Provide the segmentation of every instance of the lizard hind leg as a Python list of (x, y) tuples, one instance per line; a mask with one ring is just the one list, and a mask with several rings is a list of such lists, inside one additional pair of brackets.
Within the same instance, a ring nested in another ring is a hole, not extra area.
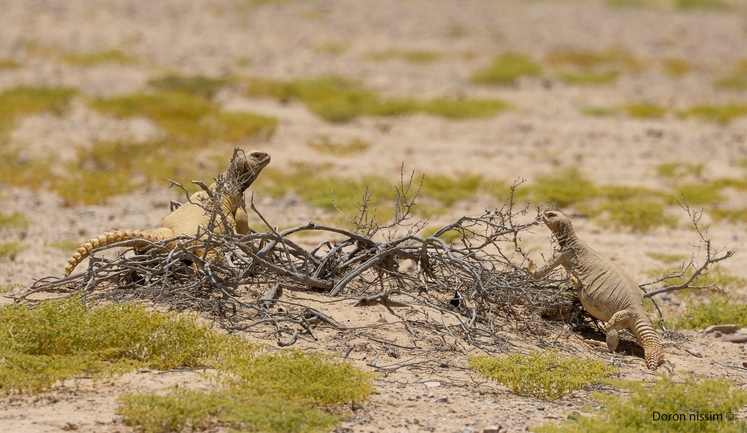
[(631, 311), (627, 310), (622, 310), (615, 313), (610, 319), (607, 324), (606, 335), (607, 346), (609, 351), (612, 352), (616, 349), (619, 343), (619, 330), (624, 329), (631, 329), (633, 324), (633, 315)]

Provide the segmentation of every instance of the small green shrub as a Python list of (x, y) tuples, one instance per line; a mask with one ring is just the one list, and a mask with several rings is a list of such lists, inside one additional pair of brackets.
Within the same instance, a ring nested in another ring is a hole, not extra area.
[(526, 395), (546, 399), (556, 399), (564, 395), (600, 381), (609, 376), (618, 373), (618, 368), (605, 365), (601, 362), (596, 360), (587, 360), (575, 357), (567, 358), (562, 358), (557, 349), (534, 352), (530, 355), (511, 354), (506, 358), (472, 357), (468, 358), (469, 368), (477, 371), (483, 376), (493, 379), (506, 386), (519, 395)]
[(349, 46), (347, 43), (332, 41), (328, 41), (320, 43), (315, 46), (315, 51), (320, 53), (329, 54), (333, 55), (340, 54), (348, 50)]
[(330, 136), (320, 134), (314, 139), (307, 142), (307, 145), (319, 153), (341, 156), (352, 156), (366, 151), (372, 144), (359, 138), (354, 138), (347, 143), (339, 143), (332, 141)]
[[(714, 433), (719, 432), (738, 433), (747, 429), (747, 424), (744, 420), (727, 418), (727, 413), (736, 414), (747, 402), (747, 391), (736, 388), (733, 382), (727, 379), (708, 379), (689, 376), (681, 382), (676, 382), (674, 378), (662, 376), (653, 384), (634, 382), (615, 381), (614, 384), (632, 393), (631, 398), (623, 399), (617, 394), (594, 393), (594, 399), (602, 405), (602, 409), (592, 416), (577, 416), (571, 417), (557, 425), (547, 424), (530, 429), (538, 433), (554, 433), (577, 432), (599, 433), (655, 431), (665, 433), (671, 432)], [(684, 418), (677, 420), (664, 420), (661, 415), (682, 414)]]
[(470, 79), (472, 83), (487, 85), (510, 85), (515, 84), (519, 77), (526, 76), (538, 76), (542, 74), (542, 66), (526, 55), (515, 53), (507, 52), (496, 57), (490, 65), (473, 73)]
[(362, 400), (374, 391), (371, 381), (373, 375), (358, 369), (348, 362), (337, 362), (327, 355), (292, 351), (281, 351), (251, 357), (241, 354), (221, 360), (214, 365), (222, 373), (220, 381), (227, 387), (221, 390), (210, 392), (176, 389), (164, 396), (150, 395), (126, 394), (119, 398), (120, 405), (117, 412), (125, 417), (130, 424), (138, 426), (146, 432), (159, 432), (182, 431), (185, 427), (206, 429), (218, 425), (240, 425), (251, 431), (284, 432), (329, 431), (332, 426), (340, 421), (340, 417), (312, 408), (336, 406)]
[(10, 70), (19, 69), (24, 66), (23, 65), (15, 60), (6, 58), (2, 58), (1, 60), (0, 58), (0, 71), (5, 70)]
[(360, 116), (391, 116), (409, 114), (419, 112), (453, 118), (487, 117), (509, 108), (511, 104), (498, 100), (479, 100), (461, 99), (457, 100), (439, 99), (420, 101), (408, 98), (402, 99), (382, 99), (378, 95), (363, 88), (359, 83), (338, 77), (323, 77), (318, 79), (287, 81), (275, 81), (258, 78), (251, 78), (246, 81), (246, 95), (254, 97), (272, 97), (282, 101), (297, 99), (304, 103), (308, 109), (327, 121), (341, 123), (350, 121)]
[(675, 8), (682, 10), (711, 10), (726, 11), (732, 9), (731, 5), (721, 0), (675, 0)]
[(654, 259), (666, 264), (683, 263), (689, 256), (678, 254), (670, 254), (654, 252), (645, 252), (646, 256)]
[[(672, 326), (678, 329), (703, 329), (711, 325), (726, 324), (735, 324), (740, 327), (747, 326), (747, 304), (738, 301), (726, 295), (714, 296), (689, 306), (686, 313), (677, 317)], [(694, 303), (694, 298), (690, 298)]]
[(611, 107), (585, 107), (580, 109), (581, 113), (591, 116), (600, 117), (606, 117), (614, 115), (618, 113), (619, 109)]
[(719, 88), (742, 90), (747, 89), (747, 59), (743, 59), (739, 61), (731, 75), (719, 79), (714, 82), (714, 85)]
[(717, 208), (715, 209), (709, 209), (708, 212), (714, 219), (715, 223), (716, 222), (726, 221), (734, 224), (747, 222), (747, 208), (733, 209), (725, 209)]
[(642, 197), (636, 197), (620, 200), (603, 200), (599, 203), (596, 203), (592, 213), (600, 216), (598, 223), (604, 227), (609, 226), (619, 228), (628, 228), (634, 232), (643, 233), (662, 226), (672, 228), (676, 227), (678, 219), (673, 216), (669, 216), (665, 214), (665, 205), (662, 201), (650, 198)]
[(645, 103), (638, 103), (634, 104), (630, 104), (622, 106), (621, 109), (629, 115), (629, 116), (639, 118), (660, 118), (667, 112), (666, 108), (658, 106)]
[(441, 175), (431, 176), (425, 176), (420, 193), (422, 196), (429, 197), (437, 200), (447, 207), (451, 207), (455, 203), (460, 200), (464, 200), (473, 197), (479, 189), (483, 180), (482, 176), (478, 175), (469, 175), (465, 173), (453, 178)]
[(513, 105), (502, 100), (472, 99), (449, 99), (437, 98), (418, 103), (416, 106), (416, 111), (438, 116), (456, 119), (478, 118), (491, 117), (503, 111), (512, 109)]
[(241, 389), (258, 396), (287, 399), (318, 407), (329, 407), (363, 400), (367, 396), (373, 392), (371, 381), (373, 374), (358, 369), (349, 362), (338, 362), (329, 356), (318, 353), (309, 353), (293, 350), (284, 350), (254, 357), (248, 361), (242, 357), (226, 358), (216, 365), (222, 370), (231, 373), (224, 377), (225, 383), (235, 389)]
[(680, 184), (675, 187), (678, 199), (684, 196), (687, 203), (696, 205), (711, 204), (724, 201), (724, 197), (721, 192), (724, 187), (714, 182), (709, 183), (694, 183)]
[[(448, 244), (452, 243), (457, 240), (463, 238), (464, 234), (461, 230), (449, 230), (439, 235), (439, 238)], [(419, 235), (426, 238), (431, 237), (442, 228), (438, 227), (425, 227)]]
[(81, 244), (79, 240), (66, 239), (64, 240), (59, 240), (51, 242), (48, 245), (53, 248), (61, 250), (67, 252), (71, 252), (76, 250)]
[(0, 242), (0, 259), (7, 258), (14, 259), (17, 254), (25, 250), (25, 246), (19, 242)]
[(557, 75), (560, 80), (573, 85), (603, 85), (615, 83), (620, 75), (620, 71), (607, 71), (605, 72), (562, 72)]
[(62, 55), (62, 61), (69, 64), (77, 66), (94, 66), (102, 64), (108, 64), (131, 65), (138, 63), (138, 60), (135, 56), (128, 54), (121, 50), (116, 49), (87, 53), (70, 53)]
[(678, 114), (684, 117), (693, 117), (702, 119), (708, 121), (713, 121), (721, 123), (727, 123), (733, 119), (733, 118), (747, 115), (747, 105), (729, 104), (730, 105), (718, 106), (712, 106), (706, 105), (696, 106), (679, 112)]
[(129, 425), (136, 426), (145, 433), (161, 433), (208, 430), (220, 425), (231, 426), (242, 426), (241, 430), (284, 433), (305, 432), (327, 432), (340, 421), (339, 417), (317, 409), (312, 409), (301, 405), (292, 400), (284, 400), (258, 397), (240, 392), (206, 392), (184, 389), (175, 389), (164, 396), (149, 394), (124, 394), (117, 399), (120, 404), (116, 411), (123, 416)]
[(434, 62), (441, 59), (441, 54), (432, 51), (420, 50), (409, 50), (411, 51), (390, 49), (390, 50), (369, 53), (366, 57), (370, 60), (375, 61), (387, 61), (396, 59), (414, 63), (418, 63), (425, 64)]
[(538, 176), (536, 180), (529, 186), (518, 191), (520, 199), (526, 198), (525, 195), (535, 203), (541, 203), (549, 200), (561, 207), (564, 207), (587, 200), (598, 195), (598, 190), (596, 186), (584, 176), (578, 168), (573, 166), (558, 171), (550, 175), (544, 176)]
[(5, 230), (10, 230), (19, 229), (27, 227), (31, 223), (28, 219), (24, 214), (20, 213), (7, 214), (0, 212), (0, 231)]
[(60, 116), (67, 108), (70, 101), (77, 91), (74, 89), (66, 87), (31, 87), (21, 86), (0, 93), (0, 134), (9, 131), (18, 117), (30, 115), (45, 112), (51, 112)]
[(50, 387), (57, 381), (62, 381), (83, 374), (103, 377), (129, 371), (140, 365), (163, 370), (178, 367), (202, 367), (226, 357), (241, 353), (252, 354), (258, 347), (234, 336), (219, 333), (207, 326), (197, 324), (194, 317), (148, 312), (144, 308), (128, 304), (109, 305), (88, 309), (78, 298), (39, 302), (33, 309), (24, 302), (0, 307), (0, 358), (5, 359), (0, 365), (0, 392), (38, 392)]
[(21, 288), (24, 286), (21, 284), (8, 284), (6, 285), (0, 285), (0, 294), (6, 294), (11, 292), (19, 288)]
[[(136, 94), (118, 97), (97, 99), (91, 102), (93, 108), (123, 118), (137, 116), (144, 116), (149, 118), (169, 133), (181, 138), (202, 141), (215, 139), (233, 142), (259, 137), (264, 138), (271, 136), (277, 125), (277, 119), (243, 112), (225, 112), (203, 97), (180, 91), (154, 94)], [(207, 86), (199, 88), (195, 87), (192, 92), (207, 92)], [(178, 86), (169, 82), (169, 86)], [(168, 87), (165, 83), (162, 87)]]
[(219, 91), (224, 87), (231, 84), (232, 80), (227, 78), (212, 78), (200, 76), (167, 75), (156, 79), (152, 79), (148, 81), (148, 85), (159, 92), (170, 93), (174, 92), (185, 93), (207, 99), (211, 99)]
[(702, 172), (705, 166), (703, 163), (695, 164), (691, 163), (673, 162), (671, 163), (664, 163), (658, 164), (655, 168), (658, 176), (678, 180), (688, 176), (692, 176), (696, 178), (702, 178)]
[(662, 67), (665, 73), (670, 76), (675, 77), (681, 77), (686, 75), (694, 70), (694, 66), (689, 62), (685, 60), (678, 58), (667, 58), (662, 61)]

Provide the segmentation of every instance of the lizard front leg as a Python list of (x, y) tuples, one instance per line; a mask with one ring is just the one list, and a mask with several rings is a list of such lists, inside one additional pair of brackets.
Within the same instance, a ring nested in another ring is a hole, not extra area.
[(568, 252), (564, 252), (554, 257), (552, 261), (548, 264), (542, 268), (531, 274), (534, 279), (540, 279), (544, 277), (548, 274), (555, 268), (561, 265), (565, 265), (571, 263), (572, 253)]

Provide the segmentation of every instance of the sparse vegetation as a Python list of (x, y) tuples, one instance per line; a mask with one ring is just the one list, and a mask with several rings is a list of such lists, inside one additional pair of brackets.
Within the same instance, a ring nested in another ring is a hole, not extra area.
[(308, 431), (329, 431), (330, 427), (340, 421), (339, 417), (314, 408), (334, 406), (363, 400), (374, 391), (371, 382), (372, 375), (357, 369), (347, 362), (336, 362), (330, 357), (319, 354), (309, 354), (298, 351), (283, 351), (254, 357), (242, 356), (230, 357), (216, 365), (222, 376), (226, 388), (218, 391), (206, 392), (176, 389), (164, 396), (129, 394), (121, 396), (118, 411), (133, 425), (137, 425), (146, 432), (180, 431), (186, 426), (209, 426), (219, 424), (242, 424), (253, 431), (283, 432)]
[(678, 180), (688, 176), (692, 176), (696, 178), (701, 178), (704, 167), (704, 163), (696, 163), (698, 164), (683, 162), (671, 162), (669, 163), (661, 163), (655, 166), (655, 170), (658, 176)]
[(207, 99), (211, 99), (219, 91), (224, 87), (232, 83), (232, 80), (228, 78), (212, 78), (201, 76), (184, 76), (172, 74), (148, 81), (148, 85), (155, 90), (166, 93), (176, 92), (189, 94)]
[(88, 53), (69, 53), (62, 55), (62, 61), (71, 65), (88, 67), (103, 64), (134, 65), (139, 61), (135, 56), (128, 54), (121, 50), (117, 49), (110, 49), (112, 50), (107, 50)]
[(719, 79), (714, 82), (714, 85), (719, 88), (742, 90), (747, 90), (747, 59), (743, 59), (738, 62), (731, 75)]
[(17, 289), (18, 289), (24, 286), (20, 284), (8, 284), (6, 285), (0, 285), (0, 294), (6, 294), (12, 292)]
[(621, 109), (626, 112), (629, 116), (639, 118), (659, 118), (663, 116), (668, 110), (664, 107), (659, 106), (646, 103), (635, 103), (622, 106)]
[(12, 70), (21, 68), (23, 65), (20, 63), (12, 59), (6, 58), (0, 58), (0, 71), (5, 70)]
[(508, 387), (517, 394), (546, 399), (557, 399), (568, 393), (578, 390), (618, 373), (618, 369), (596, 360), (588, 360), (575, 357), (563, 358), (556, 349), (533, 353), (529, 355), (512, 354), (505, 358), (473, 357), (468, 358), (469, 368)]
[(731, 297), (727, 295), (712, 296), (708, 299), (702, 299), (697, 303), (693, 297), (689, 298), (691, 302), (686, 312), (676, 318), (672, 326), (677, 329), (703, 329), (711, 325), (724, 324), (735, 324), (741, 328), (747, 325), (747, 304)]
[(508, 103), (499, 100), (445, 99), (437, 99), (422, 101), (407, 98), (401, 99), (382, 99), (378, 95), (363, 88), (360, 84), (337, 77), (325, 77), (311, 80), (277, 81), (255, 78), (248, 79), (246, 83), (246, 95), (256, 97), (261, 96), (278, 98), (281, 102), (296, 99), (304, 103), (307, 108), (325, 120), (332, 122), (348, 122), (360, 116), (389, 116), (409, 114), (419, 112), (454, 118), (485, 117), (494, 115), (511, 107)]
[(207, 326), (197, 324), (194, 317), (148, 312), (142, 307), (124, 304), (87, 308), (80, 299), (70, 298), (65, 300), (43, 301), (32, 308), (27, 304), (21, 303), (0, 307), (0, 352), (4, 361), (0, 366), (0, 391), (5, 393), (18, 392), (38, 392), (50, 387), (58, 381), (64, 381), (84, 374), (95, 377), (104, 377), (129, 371), (139, 366), (146, 366), (156, 369), (168, 369), (178, 367), (203, 367), (224, 357), (241, 353), (252, 354), (258, 347), (236, 337), (219, 333)]
[(643, 69), (644, 65), (641, 61), (634, 58), (623, 49), (613, 48), (600, 52), (585, 50), (556, 50), (547, 54), (546, 61), (558, 70), (558, 78), (570, 84), (587, 85), (598, 85), (615, 83), (622, 71), (629, 70), (637, 71)]
[(672, 77), (682, 77), (686, 75), (692, 71), (694, 67), (691, 63), (685, 60), (678, 58), (665, 58), (662, 63), (662, 68), (666, 74)]
[(708, 121), (713, 121), (721, 123), (727, 123), (734, 118), (747, 115), (747, 105), (729, 104), (730, 105), (717, 106), (703, 105), (694, 107), (678, 112), (679, 115), (683, 117), (693, 117)]
[(9, 131), (18, 117), (36, 114), (42, 112), (51, 112), (60, 116), (68, 106), (69, 102), (76, 93), (76, 90), (68, 87), (34, 87), (20, 86), (0, 93), (0, 134)]
[[(144, 116), (151, 119), (170, 134), (186, 139), (192, 139), (200, 141), (219, 140), (234, 142), (258, 137), (262, 138), (271, 136), (277, 126), (277, 119), (243, 112), (223, 112), (213, 103), (202, 97), (180, 91), (154, 94), (142, 93), (118, 97), (97, 99), (91, 102), (93, 108), (123, 118), (137, 116)], [(165, 87), (182, 85), (185, 83), (159, 82), (159, 86)], [(197, 93), (209, 91), (204, 86), (190, 90)]]
[(31, 223), (28, 219), (24, 214), (20, 213), (7, 214), (0, 212), (0, 231), (5, 230), (10, 230), (23, 228), (27, 227)]
[(25, 246), (20, 243), (21, 242), (0, 242), (0, 259), (9, 259), (14, 260), (16, 255), (22, 251), (25, 250)]
[[(587, 432), (592, 433), (632, 432), (643, 431), (709, 433), (723, 432), (736, 433), (747, 430), (747, 424), (744, 420), (727, 418), (726, 413), (737, 413), (747, 402), (747, 392), (736, 387), (733, 382), (727, 379), (710, 379), (688, 376), (680, 382), (673, 378), (662, 375), (655, 383), (613, 381), (614, 385), (624, 389), (633, 394), (625, 400), (617, 393), (604, 394), (599, 392), (594, 392), (594, 398), (601, 406), (601, 410), (592, 416), (578, 415), (570, 416), (558, 425), (546, 424), (530, 429), (539, 433)], [(661, 418), (661, 416), (680, 415), (684, 418), (675, 420)]]
[(497, 56), (490, 65), (473, 73), (470, 79), (474, 84), (491, 85), (514, 85), (521, 76), (538, 76), (542, 74), (542, 66), (526, 55), (508, 52)]
[(366, 151), (372, 144), (357, 137), (346, 143), (338, 143), (333, 141), (329, 135), (320, 134), (314, 139), (307, 142), (307, 145), (319, 153), (341, 156), (352, 156)]
[(441, 55), (437, 52), (422, 50), (403, 50), (391, 49), (389, 50), (369, 53), (366, 57), (370, 60), (377, 61), (402, 60), (408, 62), (425, 64), (434, 62), (441, 59)]
[(559, 171), (553, 174), (544, 176), (538, 176), (531, 185), (518, 191), (520, 198), (528, 198), (533, 202), (538, 204), (547, 201), (551, 201), (561, 207), (564, 207), (590, 199), (598, 195), (598, 191), (591, 181), (585, 178), (581, 172), (577, 167), (573, 166)]
[(676, 254), (670, 254), (655, 252), (646, 252), (645, 254), (646, 256), (659, 261), (666, 264), (680, 263), (684, 263), (688, 257), (686, 255)]

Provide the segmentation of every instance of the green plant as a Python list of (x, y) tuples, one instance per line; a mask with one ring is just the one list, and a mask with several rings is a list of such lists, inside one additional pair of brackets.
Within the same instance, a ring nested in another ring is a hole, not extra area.
[(431, 197), (437, 200), (447, 207), (451, 207), (455, 202), (473, 197), (481, 186), (483, 179), (481, 175), (470, 175), (463, 173), (453, 178), (442, 175), (430, 176), (425, 176), (423, 180), (422, 187), (420, 192), (421, 196)]
[(4, 294), (9, 293), (15, 290), (15, 289), (23, 287), (23, 285), (21, 284), (9, 284), (5, 285), (0, 285), (0, 294)]
[(562, 72), (557, 75), (559, 79), (567, 83), (577, 85), (602, 85), (615, 83), (620, 75), (620, 71), (608, 71), (604, 72)]
[(729, 104), (730, 105), (719, 106), (701, 105), (677, 112), (681, 117), (693, 117), (702, 119), (708, 121), (713, 121), (721, 123), (727, 123), (734, 118), (747, 115), (747, 105)]
[[(118, 97), (97, 99), (91, 102), (92, 108), (120, 117), (144, 116), (150, 118), (169, 133), (181, 138), (202, 141), (215, 139), (233, 142), (255, 137), (268, 137), (272, 135), (277, 124), (277, 119), (248, 113), (220, 111), (218, 107), (203, 97), (180, 91), (154, 94), (136, 94)], [(195, 86), (193, 92), (207, 92), (208, 88)], [(169, 82), (169, 87), (178, 85)]]
[(721, 88), (743, 90), (747, 89), (747, 59), (743, 59), (738, 62), (731, 75), (719, 79), (714, 82), (714, 86)]
[(223, 377), (223, 381), (232, 388), (244, 390), (258, 396), (293, 400), (317, 407), (329, 407), (342, 404), (360, 401), (374, 391), (371, 382), (373, 375), (358, 369), (349, 362), (337, 362), (332, 357), (319, 353), (310, 353), (294, 350), (284, 350), (254, 357), (248, 361), (243, 357), (227, 357), (217, 364), (219, 369), (231, 373)]
[(665, 215), (665, 203), (659, 200), (643, 196), (614, 200), (605, 199), (595, 205), (593, 209), (590, 213), (601, 218), (597, 221), (602, 227), (609, 226), (620, 228), (627, 228), (637, 233), (647, 232), (655, 228), (662, 226), (672, 228), (676, 227), (678, 219), (677, 217)]
[(689, 62), (685, 60), (678, 58), (667, 58), (662, 61), (662, 67), (665, 73), (670, 76), (675, 77), (681, 77), (691, 72), (695, 67)]
[(307, 145), (319, 153), (329, 154), (339, 156), (349, 156), (359, 154), (366, 151), (372, 144), (357, 137), (352, 139), (347, 143), (339, 143), (332, 141), (330, 136), (320, 134), (314, 139), (307, 142)]
[(224, 87), (232, 83), (232, 80), (228, 78), (212, 78), (201, 76), (184, 76), (172, 74), (148, 81), (148, 85), (152, 88), (160, 92), (168, 93), (175, 92), (186, 93), (207, 99), (211, 99), (214, 95)]
[(5, 70), (9, 70), (18, 69), (22, 67), (23, 65), (15, 60), (6, 58), (2, 58), (1, 60), (0, 58), (0, 71)]
[(513, 354), (506, 358), (468, 357), (469, 368), (510, 388), (514, 392), (521, 395), (527, 395), (545, 399), (556, 399), (566, 394), (590, 385), (618, 372), (617, 368), (605, 365), (601, 361), (583, 359), (575, 357), (565, 358), (561, 357), (557, 349), (533, 353), (529, 355)]
[(747, 429), (747, 424), (744, 420), (728, 418), (727, 414), (736, 414), (747, 402), (747, 392), (735, 387), (732, 381), (725, 379), (710, 379), (688, 376), (680, 383), (673, 378), (662, 375), (655, 383), (614, 381), (613, 384), (629, 391), (632, 395), (627, 399), (622, 399), (617, 393), (607, 394), (595, 392), (594, 399), (602, 405), (602, 409), (592, 416), (579, 415), (571, 417), (557, 425), (547, 424), (530, 429), (538, 433), (554, 433), (577, 432), (600, 433), (653, 431), (665, 433), (671, 432), (714, 433), (718, 432), (737, 433)]
[(142, 307), (126, 304), (119, 304), (88, 308), (80, 299), (71, 298), (54, 301), (42, 301), (32, 308), (24, 302), (0, 307), (0, 358), (5, 359), (0, 365), (0, 391), (7, 393), (15, 391), (26, 392), (38, 392), (51, 387), (57, 380), (62, 381), (84, 374), (102, 377), (129, 371), (138, 366), (146, 366), (156, 369), (169, 369), (177, 367), (203, 367), (229, 356), (256, 351), (259, 347), (233, 336), (219, 333), (208, 326), (197, 324), (195, 317), (149, 312)]
[(615, 115), (620, 111), (616, 108), (604, 107), (585, 107), (580, 109), (581, 113), (591, 116), (600, 117), (605, 117)]
[(747, 222), (747, 208), (731, 209), (723, 209), (718, 208), (714, 209), (709, 209), (708, 212), (714, 219), (715, 222), (727, 221), (731, 223), (743, 223)]
[(538, 177), (532, 184), (525, 188), (519, 190), (519, 199), (528, 198), (537, 203), (541, 203), (547, 201), (551, 201), (561, 207), (569, 206), (569, 205), (587, 200), (598, 195), (598, 190), (596, 186), (584, 176), (578, 168), (573, 166), (558, 171), (552, 174)]
[(127, 394), (120, 397), (117, 412), (123, 415), (130, 424), (139, 426), (146, 432), (180, 431), (186, 427), (206, 428), (217, 425), (241, 425), (252, 431), (285, 432), (308, 431), (329, 431), (330, 427), (339, 422), (340, 417), (312, 408), (334, 406), (362, 400), (374, 391), (371, 382), (373, 375), (358, 369), (348, 362), (337, 362), (327, 355), (292, 351), (282, 351), (250, 357), (241, 355), (226, 358), (215, 364), (221, 374), (220, 380), (226, 387), (220, 391), (206, 392), (178, 389), (169, 392), (166, 396)]
[(243, 426), (242, 430), (266, 432), (327, 432), (340, 421), (339, 417), (320, 410), (303, 406), (292, 400), (282, 400), (274, 398), (264, 398), (239, 392), (220, 391), (216, 392), (204, 392), (186, 389), (175, 389), (164, 396), (151, 394), (123, 394), (118, 398), (119, 406), (116, 411), (123, 416), (129, 425), (136, 426), (145, 433), (164, 433), (185, 431), (206, 430), (222, 425), (227, 426)]
[(20, 213), (7, 214), (0, 212), (0, 231), (5, 229), (12, 230), (26, 227), (31, 223), (28, 219), (24, 214)]
[(76, 90), (66, 87), (31, 87), (21, 86), (0, 93), (0, 134), (9, 130), (12, 126), (14, 121), (19, 117), (48, 111), (56, 114), (61, 115), (68, 106), (69, 102), (76, 93)]
[(677, 180), (679, 180), (684, 177), (691, 176), (698, 178), (702, 178), (702, 172), (705, 166), (703, 163), (699, 163), (695, 164), (691, 163), (675, 162), (665, 163), (658, 164), (655, 168), (658, 176), (666, 178), (671, 178)]
[(410, 51), (390, 49), (390, 50), (369, 53), (366, 57), (370, 60), (375, 61), (387, 61), (397, 59), (413, 63), (418, 63), (425, 64), (434, 62), (440, 60), (441, 56), (440, 54), (432, 51), (420, 50), (410, 50)]
[(376, 94), (365, 89), (358, 83), (338, 77), (323, 77), (318, 79), (287, 81), (275, 81), (257, 78), (251, 78), (246, 81), (246, 94), (253, 97), (264, 96), (274, 97), (281, 101), (297, 99), (303, 102), (307, 108), (325, 120), (338, 123), (347, 122), (360, 116), (392, 116), (420, 112), (454, 118), (483, 117), (491, 116), (510, 107), (506, 102), (498, 100), (438, 99), (419, 101), (412, 99), (382, 99)]
[(341, 42), (331, 41), (328, 41), (317, 44), (315, 47), (315, 51), (320, 53), (336, 55), (345, 52), (349, 47), (347, 43)]
[(721, 0), (675, 0), (675, 6), (677, 9), (688, 10), (698, 10), (702, 9), (711, 10), (719, 10), (724, 11), (732, 9), (732, 8), (728, 3)]
[(542, 72), (542, 67), (528, 56), (523, 54), (507, 52), (496, 57), (490, 65), (473, 73), (470, 79), (472, 83), (487, 85), (508, 85), (515, 84), (519, 77), (526, 76), (539, 76)]
[(62, 60), (66, 63), (78, 66), (93, 66), (101, 64), (108, 64), (112, 63), (122, 65), (130, 65), (135, 64), (138, 62), (137, 58), (118, 49), (111, 49), (102, 51), (87, 53), (70, 53), (62, 55)]
[(19, 242), (0, 242), (0, 258), (7, 258), (14, 259), (17, 254), (25, 250), (25, 246)]
[(678, 329), (703, 329), (711, 325), (724, 324), (735, 324), (740, 327), (747, 326), (747, 304), (739, 301), (727, 295), (719, 295), (703, 299), (696, 303), (694, 298), (690, 297), (693, 304), (689, 306), (686, 313), (677, 317), (672, 326)]
[(667, 112), (666, 108), (646, 103), (636, 103), (622, 106), (621, 109), (627, 113), (632, 117), (641, 118), (660, 118)]
[[(449, 230), (439, 235), (439, 238), (448, 244), (454, 242), (455, 240), (462, 239), (464, 233), (459, 230)], [(440, 227), (426, 227), (421, 231), (420, 236), (425, 237), (432, 237), (435, 233), (441, 229)]]
[(645, 252), (646, 256), (659, 261), (666, 264), (681, 263), (685, 261), (688, 257), (686, 255), (676, 254), (670, 254), (654, 252)]

